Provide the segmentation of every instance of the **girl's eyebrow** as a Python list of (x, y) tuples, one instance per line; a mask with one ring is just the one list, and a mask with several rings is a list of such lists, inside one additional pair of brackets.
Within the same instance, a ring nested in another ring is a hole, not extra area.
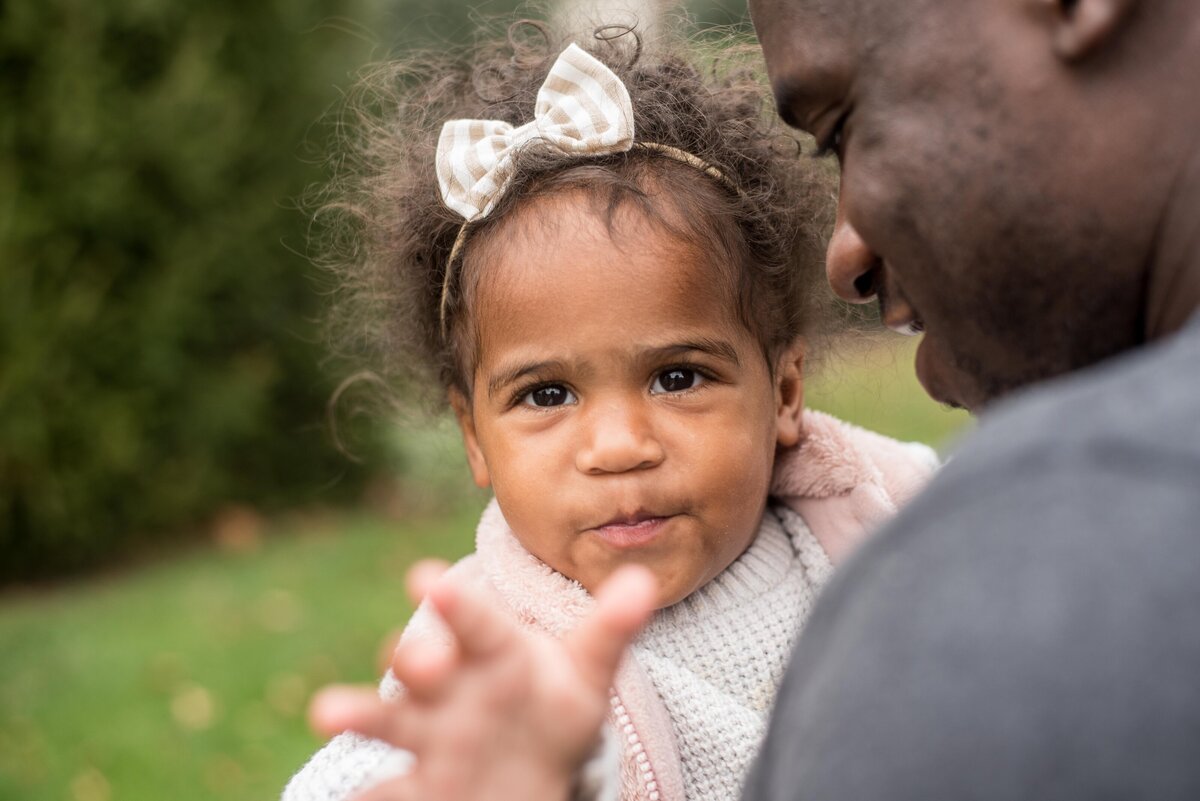
[(547, 360), (543, 361), (517, 363), (498, 372), (488, 382), (488, 396), (493, 396), (504, 387), (527, 376), (548, 372), (557, 372), (561, 373), (565, 371), (566, 363), (558, 360)]
[(696, 351), (730, 362), (735, 366), (741, 366), (736, 350), (731, 343), (724, 340), (705, 338), (700, 338), (647, 349), (643, 352), (649, 357), (655, 359), (664, 359), (683, 354), (687, 352)]

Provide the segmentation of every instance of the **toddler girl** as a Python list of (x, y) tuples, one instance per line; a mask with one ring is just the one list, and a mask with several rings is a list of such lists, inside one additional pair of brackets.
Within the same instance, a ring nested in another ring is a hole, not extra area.
[[(422, 380), (447, 396), (461, 430), (473, 479), (496, 495), (479, 524), (475, 552), (452, 569), (525, 626), (562, 636), (587, 612), (594, 589), (621, 564), (642, 563), (658, 578), (658, 610), (618, 673), (611, 695), (611, 720), (623, 749), (622, 798), (665, 801), (734, 799), (762, 734), (793, 641), (832, 565), (934, 468), (933, 455), (802, 409), (803, 349), (820, 320), (822, 240), (830, 224), (833, 191), (828, 173), (766, 127), (757, 81), (663, 53), (643, 54), (635, 36), (608, 38), (602, 30), (589, 53), (575, 44), (538, 51), (510, 42), (511, 56), (481, 48), (472, 70), (432, 68), (396, 75), (402, 102), (365, 130), (365, 175), (349, 203), (364, 227), (351, 281), (386, 311), (381, 343), (412, 385)], [(342, 799), (407, 769), (410, 754), (348, 732), (335, 738), (293, 779), (285, 799)], [(422, 607), (404, 637), (440, 637), (437, 619)], [(402, 688), (389, 676), (381, 692), (394, 697)], [(443, 121), (435, 150), (424, 144)]]

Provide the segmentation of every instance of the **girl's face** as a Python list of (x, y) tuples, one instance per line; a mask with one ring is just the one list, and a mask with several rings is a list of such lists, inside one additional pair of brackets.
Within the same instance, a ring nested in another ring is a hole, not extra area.
[(653, 570), (661, 584), (659, 607), (677, 602), (716, 576), (745, 550), (754, 537), (763, 513), (777, 445), (790, 446), (798, 440), (802, 390), (798, 347), (782, 357), (773, 377), (756, 339), (737, 319), (736, 310), (714, 269), (693, 250), (626, 207), (611, 233), (580, 196), (558, 195), (525, 208), (496, 257), (484, 264), (473, 307), (479, 349), (471, 399), (452, 396), (476, 484), (492, 487), (506, 519), (527, 551), (593, 592), (618, 565), (635, 561)]

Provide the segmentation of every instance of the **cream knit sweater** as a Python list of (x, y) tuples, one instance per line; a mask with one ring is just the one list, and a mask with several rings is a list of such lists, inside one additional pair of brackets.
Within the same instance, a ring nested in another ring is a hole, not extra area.
[(766, 725), (792, 646), (817, 595), (833, 568), (827, 556), (798, 514), (778, 506), (767, 511), (756, 539), (745, 553), (713, 581), (678, 604), (659, 612), (632, 648), (636, 659), (643, 665), (670, 715), (679, 753), (685, 798), (700, 801), (734, 801), (765, 731)]

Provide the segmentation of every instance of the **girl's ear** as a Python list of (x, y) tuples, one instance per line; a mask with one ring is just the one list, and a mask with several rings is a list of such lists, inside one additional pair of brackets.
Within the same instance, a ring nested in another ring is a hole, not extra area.
[(451, 388), (448, 392), (449, 400), (462, 435), (467, 459), (474, 482), (481, 488), (486, 488), (490, 486), (490, 476), (484, 456), (479, 444), (469, 399), (457, 388)]
[(787, 347), (777, 360), (775, 372), (775, 389), (777, 409), (777, 443), (779, 447), (788, 448), (798, 444), (803, 434), (802, 420), (803, 406), (803, 380), (804, 344), (803, 340), (797, 340)]

